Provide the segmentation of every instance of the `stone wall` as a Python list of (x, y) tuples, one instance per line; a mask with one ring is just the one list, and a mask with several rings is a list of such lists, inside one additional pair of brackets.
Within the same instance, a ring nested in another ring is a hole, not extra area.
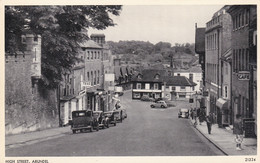
[(5, 70), (5, 134), (16, 134), (20, 133), (33, 131), (58, 126), (58, 114), (56, 96), (56, 92), (53, 90), (49, 90), (39, 83), (33, 84), (31, 74), (31, 68), (32, 60), (31, 55), (27, 54), (18, 53), (17, 55), (6, 55)]

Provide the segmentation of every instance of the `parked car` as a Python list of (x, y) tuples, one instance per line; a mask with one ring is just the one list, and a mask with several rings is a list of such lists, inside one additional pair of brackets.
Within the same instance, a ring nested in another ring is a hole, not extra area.
[(110, 122), (107, 124), (114, 124), (115, 127), (117, 122), (117, 121), (115, 117), (115, 115), (113, 111), (107, 111), (109, 112), (104, 112), (104, 116), (106, 117), (108, 122)]
[(127, 118), (127, 114), (126, 109), (121, 109), (122, 111), (122, 117), (123, 119)]
[(189, 118), (189, 109), (185, 108), (181, 108), (179, 111), (178, 116), (178, 118)]
[(108, 129), (109, 125), (109, 122), (107, 117), (105, 117), (103, 111), (94, 111), (93, 114), (94, 118), (95, 117), (99, 124), (99, 127), (102, 127), (104, 129), (106, 126)]
[(112, 110), (114, 117), (115, 121), (118, 122), (122, 122), (123, 119), (122, 114), (122, 109), (114, 109)]
[(155, 101), (155, 99), (146, 95), (143, 95), (140, 100), (143, 101)]
[(160, 101), (165, 101), (165, 103), (166, 103), (168, 107), (175, 107), (176, 105), (175, 106), (174, 101), (172, 101), (167, 98), (157, 98), (153, 101), (157, 102)]
[(152, 109), (153, 108), (157, 108), (155, 107), (163, 108), (167, 108), (168, 107), (165, 101), (158, 101), (150, 105)]
[(94, 111), (88, 110), (81, 110), (79, 111), (74, 111), (72, 112), (72, 116), (71, 127), (72, 132), (75, 133), (78, 131), (82, 132), (86, 130), (89, 130), (91, 133), (93, 130), (93, 128), (95, 128), (97, 132), (99, 129), (99, 124), (95, 117), (94, 119), (93, 112)]

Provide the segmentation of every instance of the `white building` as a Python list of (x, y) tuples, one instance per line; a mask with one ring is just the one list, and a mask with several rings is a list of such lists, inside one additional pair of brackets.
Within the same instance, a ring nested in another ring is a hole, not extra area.
[(200, 92), (203, 85), (202, 84), (202, 70), (200, 66), (195, 66), (188, 69), (184, 69), (174, 70), (174, 76), (184, 76), (186, 77), (196, 84), (196, 86), (194, 86), (194, 91)]

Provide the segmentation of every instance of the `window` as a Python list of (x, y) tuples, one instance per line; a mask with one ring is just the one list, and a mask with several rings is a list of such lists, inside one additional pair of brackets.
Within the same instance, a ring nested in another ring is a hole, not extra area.
[(87, 71), (87, 80), (90, 81), (89, 71), (88, 73)]
[(87, 51), (87, 60), (91, 59), (90, 58), (90, 53), (91, 52)]
[(174, 85), (172, 88), (173, 91), (176, 91), (176, 87)]
[(93, 71), (91, 71), (91, 84), (93, 87)]
[(189, 80), (193, 81), (193, 74), (191, 72), (189, 75)]
[(100, 52), (98, 50), (98, 59), (100, 59)]
[(250, 12), (250, 10), (248, 8), (246, 11), (246, 25), (249, 24)]
[(180, 76), (180, 73), (178, 73), (177, 76)]
[(157, 90), (158, 90), (158, 83), (155, 83), (154, 85), (154, 89)]
[(241, 16), (242, 16), (241, 20), (242, 18), (241, 25), (244, 26), (244, 16), (245, 18), (244, 14), (245, 15), (243, 11)]
[(97, 57), (97, 54), (95, 50), (94, 55), (95, 53), (95, 58), (94, 59), (98, 58)]
[(185, 86), (181, 86), (180, 89), (181, 91), (185, 91), (186, 89), (186, 87)]
[(141, 98), (140, 93), (134, 93), (134, 98)]
[(137, 83), (136, 87), (137, 85), (137, 89), (141, 89), (141, 83)]
[(96, 80), (97, 76), (96, 75), (96, 71), (94, 71), (94, 85), (96, 85)]
[(93, 59), (93, 51), (91, 51), (91, 59)]
[(98, 85), (99, 83), (99, 70), (98, 70), (97, 83)]
[(155, 79), (159, 79), (159, 75), (157, 73), (155, 76)]
[(228, 86), (224, 86), (223, 91), (223, 98), (228, 98)]

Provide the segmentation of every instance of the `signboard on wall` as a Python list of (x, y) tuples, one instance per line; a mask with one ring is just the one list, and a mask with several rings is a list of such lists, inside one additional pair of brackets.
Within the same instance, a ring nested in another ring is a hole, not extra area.
[(239, 81), (240, 80), (249, 80), (250, 78), (250, 72), (248, 71), (239, 71), (237, 75)]

